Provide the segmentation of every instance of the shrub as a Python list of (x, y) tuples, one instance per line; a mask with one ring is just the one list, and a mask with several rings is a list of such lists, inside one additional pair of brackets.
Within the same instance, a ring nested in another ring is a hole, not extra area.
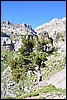
[(45, 97), (39, 97), (39, 99), (45, 99)]
[(7, 96), (3, 99), (15, 99), (9, 96)]

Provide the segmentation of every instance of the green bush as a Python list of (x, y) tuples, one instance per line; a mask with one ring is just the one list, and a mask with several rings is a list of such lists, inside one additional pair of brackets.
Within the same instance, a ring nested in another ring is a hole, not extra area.
[(53, 53), (56, 58), (56, 56), (60, 56), (60, 55), (57, 51)]
[(5, 70), (3, 69), (6, 69), (10, 63), (11, 58), (13, 57), (15, 53), (12, 51), (1, 51), (1, 55), (2, 59), (1, 64), (1, 72)]
[(39, 99), (45, 99), (45, 97), (39, 97)]
[(58, 33), (56, 37), (57, 40), (61, 37), (63, 40), (64, 34), (65, 33)]
[(7, 96), (3, 99), (15, 99), (9, 96)]

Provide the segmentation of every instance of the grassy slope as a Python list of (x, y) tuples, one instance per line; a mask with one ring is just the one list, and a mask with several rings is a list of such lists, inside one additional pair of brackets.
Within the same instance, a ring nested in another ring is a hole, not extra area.
[[(43, 80), (50, 77), (51, 75), (65, 68), (66, 64), (65, 53), (62, 55), (61, 55), (57, 53), (55, 53), (55, 54), (51, 56), (51, 57), (46, 63), (46, 64), (48, 67), (41, 68), (42, 76), (43, 76)], [(18, 99), (22, 98), (20, 99), (28, 97), (35, 96), (40, 95), (38, 94), (43, 93), (50, 92), (48, 93), (52, 92), (53, 94), (53, 90), (55, 92), (66, 93), (66, 90), (63, 90), (59, 88), (58, 89), (52, 85), (48, 85), (50, 86), (43, 87), (42, 89), (38, 89), (38, 90), (27, 94), (16, 98), (20, 98)]]
[(51, 85), (47, 86), (46, 86), (40, 89), (39, 89), (36, 91), (26, 94), (22, 96), (16, 97), (16, 99), (22, 99), (28, 97), (37, 96), (42, 93), (48, 93), (46, 92), (52, 93), (50, 92), (54, 93), (58, 92), (63, 93), (65, 94), (66, 90), (63, 90), (60, 88), (57, 89), (55, 86)]
[[(65, 54), (61, 55), (55, 53), (55, 54), (51, 56), (51, 57), (46, 63), (46, 64), (48, 67), (41, 68), (42, 76), (43, 76), (43, 80), (50, 77), (51, 75), (59, 71), (64, 68), (64, 67), (66, 64), (65, 58)], [(41, 93), (45, 93), (53, 91), (63, 93), (65, 93), (65, 90), (60, 89), (56, 89), (54, 86), (50, 85), (51, 86), (43, 87), (42, 89), (38, 89), (36, 92), (36, 90), (33, 92), (26, 94), (22, 95), (24, 96), (20, 95), (16, 97), (16, 98), (20, 99), (33, 96), (37, 96)], [(2, 54), (7, 54), (7, 58), (6, 62), (8, 60), (9, 63), (10, 58), (13, 57), (14, 54), (17, 55), (19, 54), (12, 52), (2, 52)], [(7, 67), (5, 65), (3, 68), (3, 65), (2, 66), (1, 65), (2, 71)], [(34, 75), (33, 78), (34, 80)], [(63, 58), (64, 58), (64, 59), (63, 60)], [(3, 64), (3, 61), (2, 63)], [(29, 82), (28, 81), (28, 83), (29, 83)]]
[(53, 73), (54, 74), (59, 71), (65, 68), (66, 66), (66, 57), (65, 59), (66, 55), (65, 53), (62, 55), (61, 55), (57, 53), (53, 53), (55, 54), (51, 55), (50, 59), (46, 62), (46, 66), (48, 67), (41, 68), (42, 76), (43, 76), (43, 80), (50, 77)]
[(1, 51), (1, 56), (3, 57), (3, 61), (1, 61), (1, 72), (5, 70), (3, 69), (6, 69), (7, 68), (9, 63), (10, 63), (10, 59), (14, 57), (14, 55), (18, 55), (17, 52), (9, 51)]

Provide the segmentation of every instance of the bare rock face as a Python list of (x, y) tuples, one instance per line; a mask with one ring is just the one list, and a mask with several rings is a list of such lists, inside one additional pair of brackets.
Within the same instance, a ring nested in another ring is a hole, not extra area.
[[(1, 30), (2, 32), (7, 34), (8, 35), (13, 36), (14, 35), (13, 39), (12, 37), (12, 43), (14, 44), (14, 49), (16, 51), (18, 51), (18, 47), (19, 49), (21, 47), (21, 43), (22, 39), (21, 35), (30, 34), (36, 34), (36, 32), (32, 29), (31, 25), (25, 24), (27, 23), (18, 24), (14, 24), (10, 22), (7, 20), (5, 22), (4, 20), (1, 24)], [(11, 42), (10, 44), (11, 40), (7, 37), (2, 37), (1, 35), (1, 43), (2, 47), (1, 45), (2, 49), (3, 50), (7, 50), (4, 48), (9, 48), (7, 49), (11, 48), (12, 48), (12, 49), (9, 50), (12, 50), (13, 49), (12, 47), (13, 45), (11, 47)], [(10, 45), (7, 47), (3, 46), (5, 45), (8, 44)], [(18, 36), (18, 37), (17, 38), (17, 36)]]
[(36, 30), (38, 37), (41, 33), (42, 34), (43, 31), (47, 31), (49, 35), (49, 38), (50, 36), (53, 40), (53, 45), (57, 48), (58, 52), (62, 54), (64, 52), (66, 52), (66, 17), (65, 17), (61, 19), (56, 18), (51, 20), (51, 21), (48, 22), (35, 28), (35, 32)]
[(14, 24), (8, 21), (3, 21), (1, 24), (1, 31), (9, 34), (28, 34), (26, 33), (32, 34), (36, 34), (36, 32), (32, 29), (31, 25), (25, 24), (27, 23), (18, 24)]
[(10, 38), (11, 37), (6, 34), (2, 32), (1, 33), (1, 50), (8, 51), (6, 50), (11, 51), (13, 51), (14, 47), (12, 42)]
[(10, 23), (7, 19), (5, 22), (7, 25), (10, 24)]
[(56, 19), (53, 19), (50, 21), (46, 23), (35, 28), (35, 31), (38, 33), (43, 31), (47, 31), (51, 37), (52, 36), (56, 33), (54, 32), (58, 33), (63, 32), (66, 30), (66, 17), (65, 17), (61, 19), (54, 18)]
[(43, 38), (44, 39), (49, 38), (49, 35), (47, 31), (43, 31), (41, 32), (37, 32), (38, 39), (39, 38)]
[(47, 31), (50, 37), (52, 37), (55, 41), (55, 37), (56, 37), (58, 33), (62, 33), (66, 34), (66, 17), (65, 17), (61, 19), (54, 18), (56, 19), (53, 19), (50, 21), (46, 23), (35, 28), (35, 30), (38, 34), (39, 33), (43, 31)]
[[(5, 22), (4, 20), (1, 24), (1, 30), (2, 32), (7, 34), (8, 35), (12, 35), (10, 36), (14, 35), (15, 37), (12, 38), (12, 41), (14, 44), (14, 50), (17, 51), (19, 50), (17, 49), (21, 47), (21, 41), (22, 41), (19, 35), (31, 34), (36, 34), (36, 32), (32, 29), (31, 25), (25, 24), (27, 23), (18, 24), (14, 24), (10, 22), (7, 20)], [(11, 41), (8, 37), (2, 37), (1, 35), (1, 45), (9, 44), (12, 44), (10, 43)], [(5, 51), (5, 46), (1, 46), (3, 50), (4, 49)], [(11, 47), (10, 48), (12, 48), (12, 46), (10, 45)], [(7, 47), (8, 49), (9, 49), (9, 47)], [(18, 37), (15, 36), (17, 36), (18, 34)], [(17, 41), (16, 42), (16, 40), (17, 40)], [(13, 49), (10, 49), (11, 50)]]
[[(16, 34), (20, 35), (18, 34), (22, 35), (29, 34), (34, 34), (38, 36), (38, 38), (41, 38), (39, 39), (43, 38), (47, 40), (49, 37), (53, 39), (53, 47), (54, 45), (57, 49), (59, 53), (60, 52), (61, 53), (66, 51), (66, 17), (65, 17), (61, 19), (55, 18), (48, 22), (44, 24), (37, 27), (36, 28), (34, 31), (31, 26), (32, 25), (25, 24), (27, 23), (18, 24), (14, 24), (8, 21), (3, 21), (1, 24), (1, 31), (8, 34), (8, 35), (11, 34), (15, 34), (18, 35)], [(21, 43), (20, 43), (18, 47), (20, 47)], [(63, 44), (60, 43), (61, 41), (62, 43)], [(15, 47), (17, 48), (16, 45)]]
[(6, 34), (2, 32), (1, 33), (1, 45), (11, 44), (10, 36), (9, 36)]
[(3, 21), (2, 24), (7, 24), (7, 25), (11, 23), (7, 20), (5, 21)]

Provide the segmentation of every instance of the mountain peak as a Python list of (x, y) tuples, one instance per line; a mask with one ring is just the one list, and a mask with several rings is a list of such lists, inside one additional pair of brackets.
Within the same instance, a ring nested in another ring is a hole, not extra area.
[(2, 24), (9, 24), (11, 23), (7, 20), (3, 21), (2, 20)]
[(61, 19), (55, 18), (50, 21), (39, 26), (35, 28), (35, 31), (38, 33), (43, 31), (46, 30), (50, 35), (55, 33), (56, 30), (56, 33), (60, 33), (65, 31), (66, 29), (66, 17), (65, 17)]
[(28, 34), (26, 33), (32, 34), (36, 34), (36, 32), (32, 29), (31, 25), (27, 24), (28, 23), (16, 24), (10, 23), (7, 19), (5, 22), (4, 20), (1, 24), (1, 31), (5, 33), (9, 32), (11, 34)]

